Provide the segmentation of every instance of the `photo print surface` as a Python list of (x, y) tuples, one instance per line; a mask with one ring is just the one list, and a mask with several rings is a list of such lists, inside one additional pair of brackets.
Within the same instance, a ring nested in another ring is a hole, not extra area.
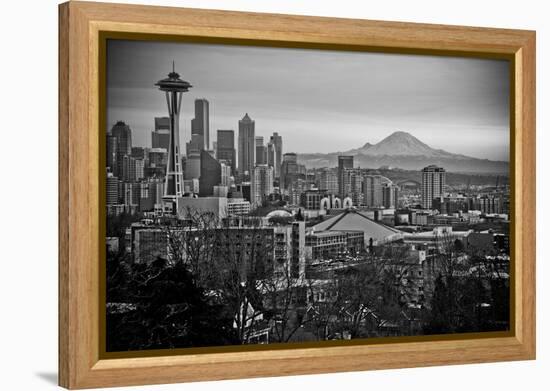
[(106, 192), (106, 352), (359, 340), (390, 337), (452, 335), (510, 330), (510, 62), (502, 60), (423, 55), (108, 39), (106, 56), (105, 188)]

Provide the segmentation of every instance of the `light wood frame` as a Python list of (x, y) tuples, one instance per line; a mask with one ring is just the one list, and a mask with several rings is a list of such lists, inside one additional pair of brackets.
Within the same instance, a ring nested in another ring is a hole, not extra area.
[[(535, 358), (535, 34), (529, 31), (282, 15), (82, 2), (70, 2), (59, 5), (59, 334), (59, 384), (70, 389), (98, 387), (304, 374), (531, 359)], [(196, 354), (156, 357), (101, 359), (99, 352), (99, 313), (105, 309), (98, 303), (100, 284), (98, 260), (100, 256), (99, 195), (99, 135), (105, 125), (99, 122), (98, 40), (101, 31), (127, 32), (179, 36), (282, 42), (319, 46), (334, 45), (401, 53), (420, 52), (428, 53), (508, 57), (513, 65), (512, 80), (511, 144), (513, 152), (511, 162), (513, 226), (511, 230), (513, 266), (512, 296), (514, 321), (509, 336), (496, 338), (484, 337), (451, 340), (407, 341), (391, 343)]]

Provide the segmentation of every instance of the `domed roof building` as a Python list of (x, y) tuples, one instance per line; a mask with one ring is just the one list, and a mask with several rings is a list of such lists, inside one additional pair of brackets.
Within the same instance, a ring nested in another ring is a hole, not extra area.
[(267, 214), (267, 216), (266, 216), (268, 219), (274, 217), (281, 217), (285, 218), (288, 217), (292, 217), (292, 215), (289, 211), (283, 210), (274, 210)]

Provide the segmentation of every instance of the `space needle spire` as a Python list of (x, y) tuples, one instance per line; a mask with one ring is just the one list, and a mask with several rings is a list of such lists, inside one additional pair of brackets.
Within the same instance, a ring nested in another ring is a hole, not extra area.
[(188, 91), (192, 86), (189, 82), (181, 79), (179, 74), (175, 70), (175, 61), (173, 61), (172, 70), (168, 75), (168, 77), (159, 81), (155, 84), (161, 91), (165, 92), (166, 99), (170, 121), (170, 138), (164, 190), (163, 198), (163, 202), (173, 214), (177, 214), (177, 208), (178, 200), (183, 194), (183, 179), (180, 143), (179, 142), (179, 118), (181, 107), (183, 93)]

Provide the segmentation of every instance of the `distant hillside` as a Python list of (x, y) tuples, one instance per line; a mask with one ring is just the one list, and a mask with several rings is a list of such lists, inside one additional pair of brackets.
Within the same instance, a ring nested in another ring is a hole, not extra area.
[(354, 155), (355, 167), (376, 168), (384, 166), (396, 167), (408, 170), (419, 170), (428, 165), (435, 164), (444, 167), (447, 171), (458, 172), (483, 173), (509, 173), (509, 163), (504, 161), (493, 161), (486, 159), (480, 159), (459, 154), (455, 154), (439, 149), (432, 148), (407, 132), (398, 131), (392, 134), (376, 144), (367, 143), (361, 147), (347, 151), (322, 154), (298, 154), (298, 160), (309, 168), (332, 167), (337, 166), (338, 155)]

